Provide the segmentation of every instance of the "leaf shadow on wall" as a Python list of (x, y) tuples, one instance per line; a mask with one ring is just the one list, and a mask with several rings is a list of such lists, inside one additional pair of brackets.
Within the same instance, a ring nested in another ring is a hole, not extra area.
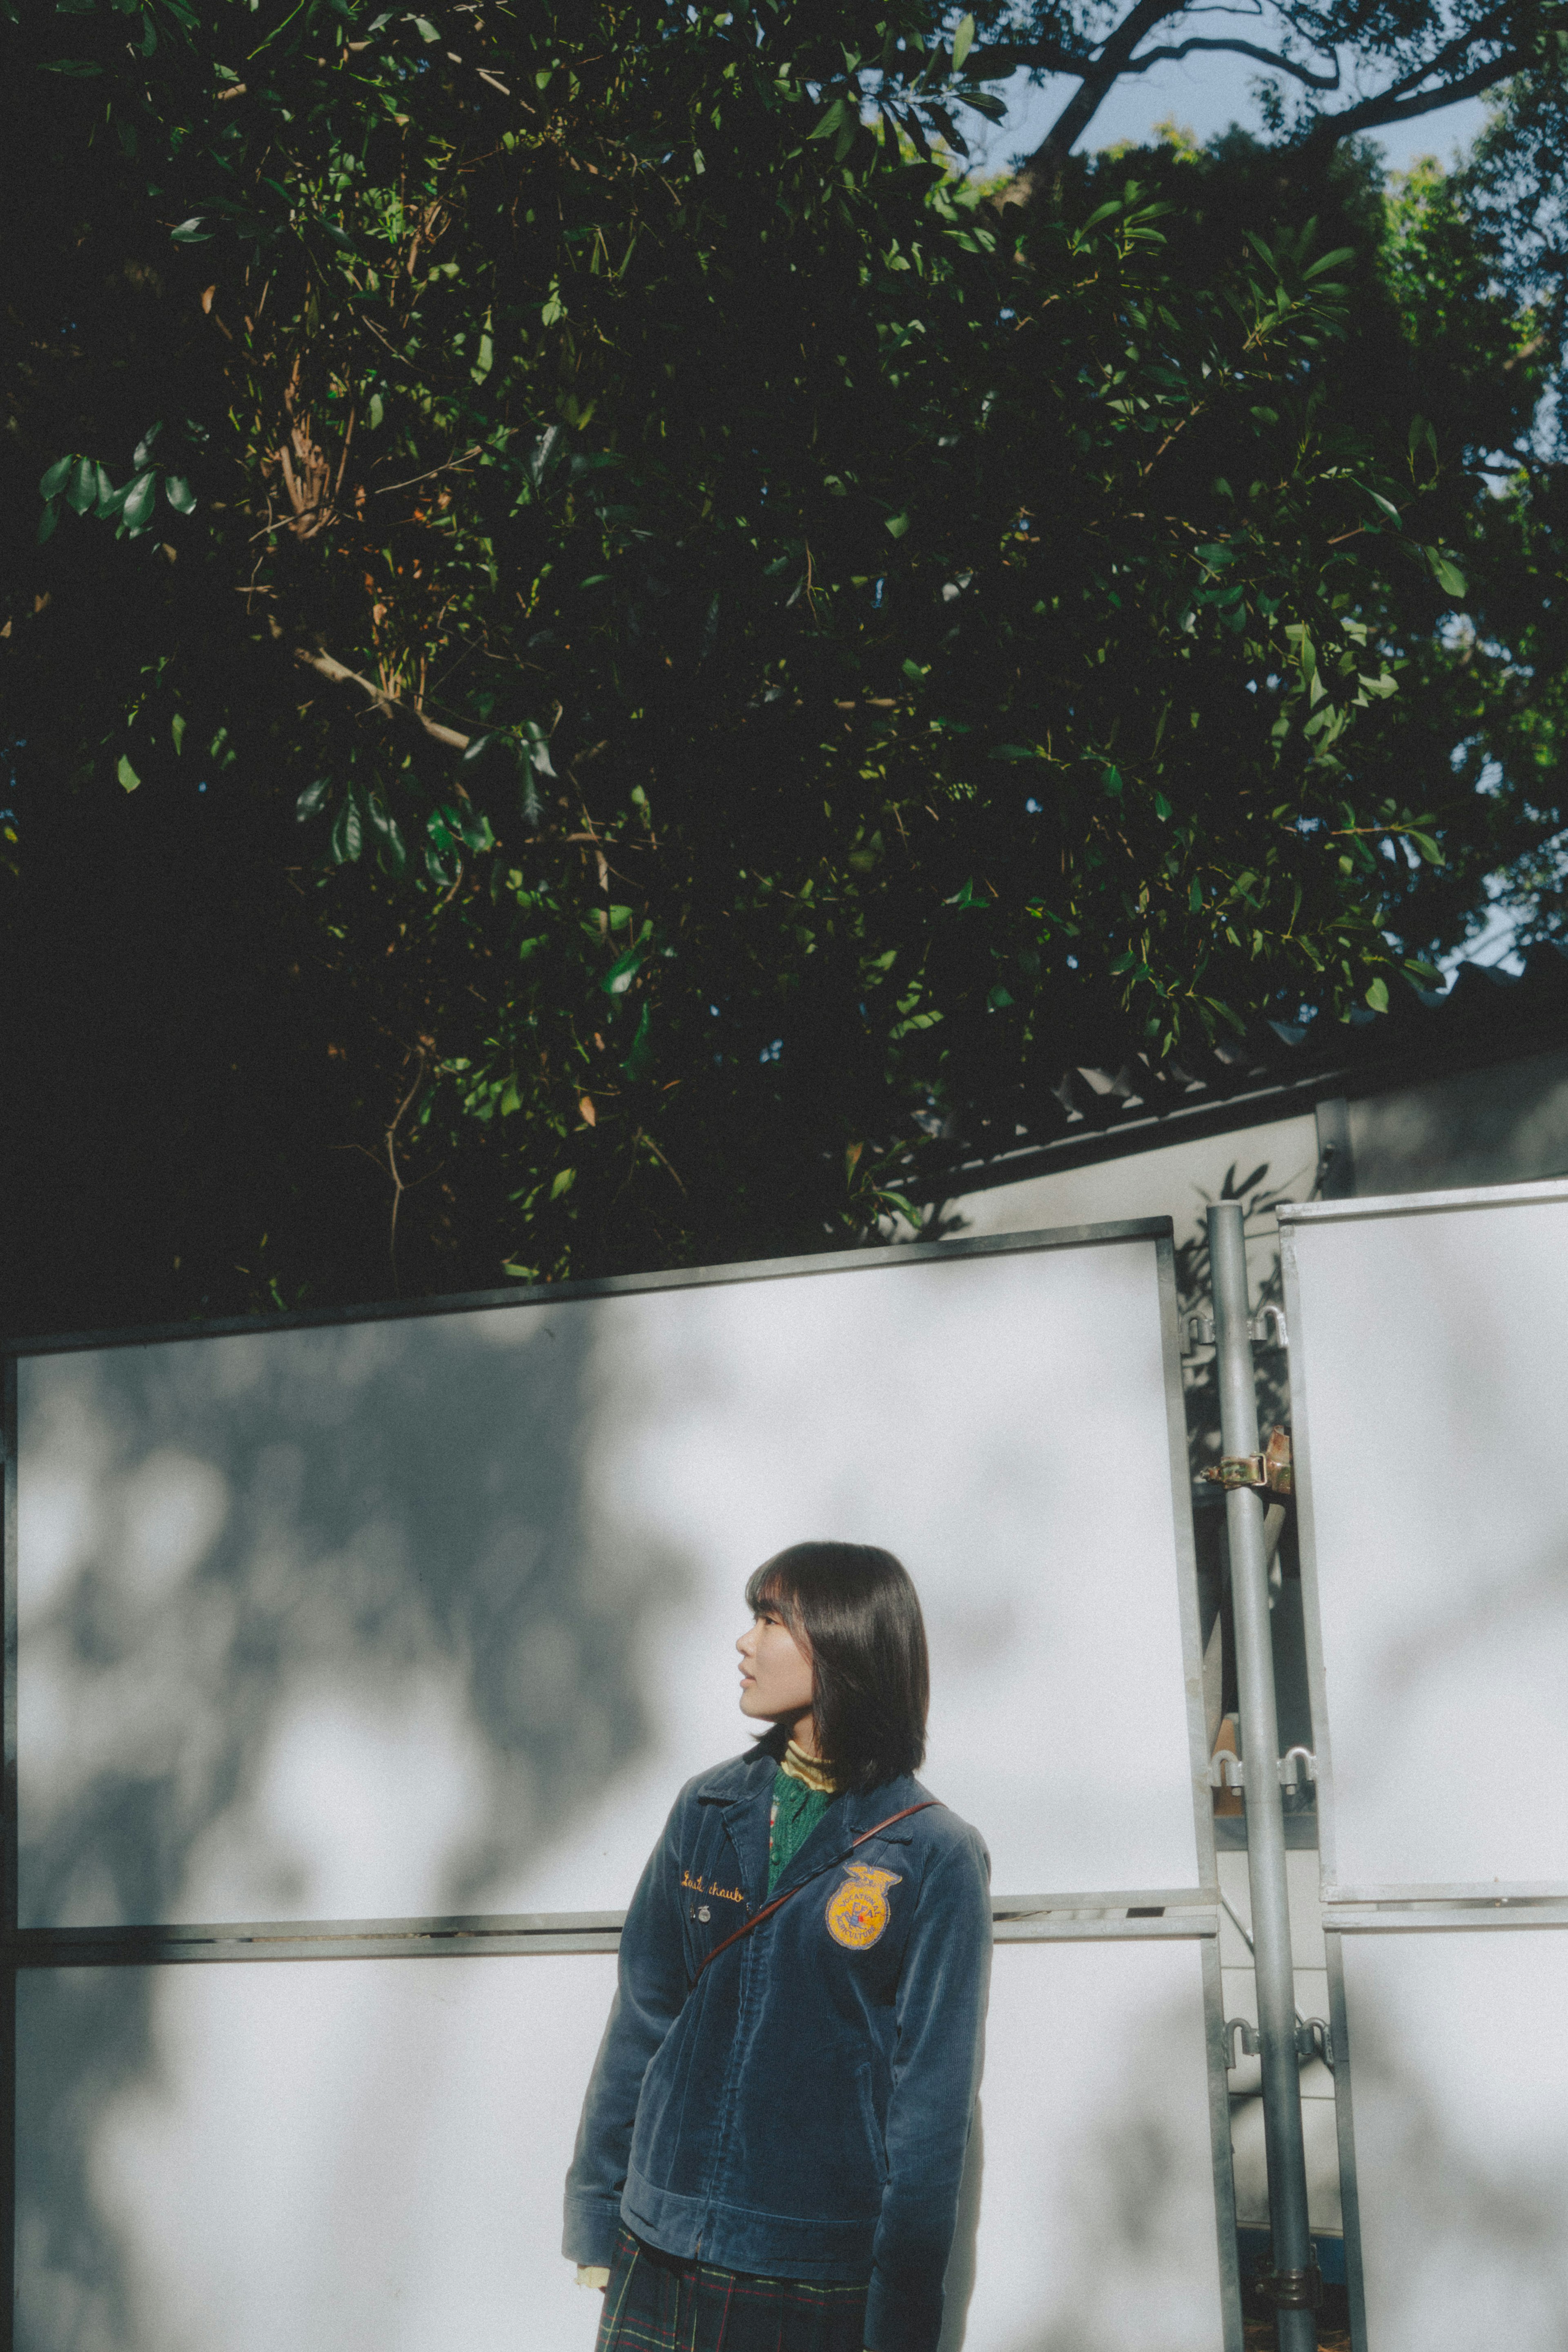
[[(637, 1761), (649, 1738), (639, 1660), (687, 1571), (667, 1550), (610, 1546), (598, 1528), (588, 1460), (599, 1394), (591, 1318), (409, 1319), (38, 1360), (22, 1368), (20, 1887), (24, 1926), (461, 1916), (562, 1840)], [(25, 2352), (121, 2352), (139, 2340), (132, 2259), (95, 2182), (95, 2147), (111, 2106), (157, 2074), (151, 1971), (68, 1969), (33, 1978), (18, 2105), (18, 2285)]]

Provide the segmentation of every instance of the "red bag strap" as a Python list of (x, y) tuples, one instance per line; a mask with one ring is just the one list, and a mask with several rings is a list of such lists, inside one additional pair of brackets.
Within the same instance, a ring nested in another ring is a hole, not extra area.
[[(726, 1950), (749, 1934), (780, 1908), (812, 1880), (809, 1877), (767, 1904), (741, 1927), (729, 1934), (710, 1951), (699, 1966), (692, 1980), (692, 1990), (706, 1967)], [(888, 1817), (853, 1840), (848, 1851), (852, 1851), (909, 1816), (941, 1803), (941, 1800), (928, 1799)]]

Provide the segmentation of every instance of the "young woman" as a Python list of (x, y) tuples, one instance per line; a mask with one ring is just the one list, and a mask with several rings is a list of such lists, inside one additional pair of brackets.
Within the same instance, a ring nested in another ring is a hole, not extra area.
[(746, 1588), (754, 1623), (739, 1639), (742, 1713), (772, 1726), (748, 1752), (687, 1784), (640, 1880), (622, 1938), (618, 1990), (591, 2082), (567, 2187), (564, 2252), (605, 2295), (597, 2352), (935, 2352), (965, 2152), (980, 2068), (990, 1951), (988, 1857), (979, 1836), (911, 1777), (924, 1755), (929, 1668), (919, 1599), (893, 1555), (867, 1546), (821, 1542), (794, 1546), (758, 1569)]

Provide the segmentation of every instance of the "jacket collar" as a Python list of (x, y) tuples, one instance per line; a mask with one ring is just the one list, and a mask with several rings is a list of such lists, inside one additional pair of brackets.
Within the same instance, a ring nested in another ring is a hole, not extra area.
[[(930, 1800), (928, 1791), (912, 1776), (905, 1775), (868, 1792), (846, 1791), (828, 1811), (779, 1879), (775, 1895), (837, 1865), (861, 1838), (881, 1822)], [(696, 1801), (724, 1806), (727, 1826), (743, 1864), (755, 1860), (749, 1850), (756, 1842), (740, 1818), (742, 1811), (769, 1796), (786, 1740), (783, 1732), (770, 1729), (751, 1750), (719, 1765), (696, 1786)], [(914, 1818), (897, 1821), (878, 1841), (892, 1844), (909, 1843), (915, 1830)], [(762, 1840), (762, 1885), (766, 1885), (766, 1832), (758, 1830)]]
[[(840, 1864), (866, 1833), (889, 1818), (928, 1800), (928, 1794), (912, 1776), (903, 1776), (869, 1792), (846, 1792), (828, 1811), (782, 1874), (773, 1892), (777, 1895)], [(897, 1820), (876, 1842), (880, 1844), (906, 1844), (913, 1840), (915, 1819)]]
[(698, 1801), (716, 1802), (727, 1806), (745, 1801), (757, 1795), (759, 1790), (771, 1788), (785, 1741), (771, 1731), (751, 1749), (719, 1765), (698, 1784), (694, 1794)]

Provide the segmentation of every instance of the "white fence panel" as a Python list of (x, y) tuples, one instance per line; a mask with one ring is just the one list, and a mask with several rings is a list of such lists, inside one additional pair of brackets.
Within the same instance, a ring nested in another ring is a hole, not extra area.
[(1324, 1874), (1330, 1894), (1399, 1888), (1568, 1891), (1568, 1185), (1437, 1200), (1360, 1202), (1282, 1213), (1291, 1333), (1291, 1381), (1303, 1525), (1322, 1636), (1322, 1682), (1313, 1698), (1321, 1741), (1325, 1700), (1333, 1780), (1324, 1805)]
[[(610, 1998), (614, 1961), (592, 1956), (517, 1959), (276, 1963), (25, 1972), (20, 1986), (18, 2117), (18, 2352), (418, 2352), (457, 2344), (466, 2352), (591, 2352), (598, 2309), (559, 2255), (560, 2190), (583, 2090)], [(988, 2074), (951, 2288), (947, 2352), (1218, 2352), (1221, 2328), (1199, 1951), (1195, 1942), (1004, 1946), (997, 1955)]]
[(1194, 1885), (1197, 1873), (1156, 1243), (1133, 1237), (995, 1255), (973, 1254), (430, 1316), (24, 1358), (19, 1365), (21, 1924), (27, 1926), (437, 1916), (621, 1906), (680, 1782), (747, 1742), (733, 1681), (744, 1576), (770, 1551), (810, 1535), (874, 1541), (902, 1554), (924, 1594), (935, 1657), (930, 1784), (988, 1835), (1001, 1893)]
[(1562, 2352), (1568, 2308), (1568, 1931), (1548, 1928), (1343, 1936), (1368, 2344), (1377, 2352), (1476, 2352), (1476, 2347), (1507, 2347), (1507, 2352)]

